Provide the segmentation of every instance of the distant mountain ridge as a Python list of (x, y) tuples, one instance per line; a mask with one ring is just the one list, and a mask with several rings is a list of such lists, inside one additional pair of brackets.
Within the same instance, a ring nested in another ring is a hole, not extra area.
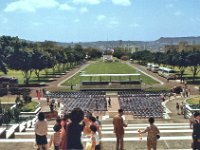
[(164, 51), (164, 46), (167, 45), (177, 45), (179, 42), (184, 41), (188, 42), (188, 44), (193, 45), (200, 45), (200, 36), (195, 37), (193, 36), (189, 37), (162, 37), (157, 40), (153, 41), (124, 41), (120, 40), (116, 41), (104, 41), (88, 42), (66, 43), (56, 42), (58, 45), (66, 47), (68, 46), (72, 46), (72, 48), (75, 44), (79, 44), (85, 48), (90, 47), (98, 48), (104, 50), (111, 48), (119, 47), (123, 47), (127, 48), (132, 46), (136, 46), (140, 48), (138, 49), (144, 50), (144, 49), (152, 51)]
[(193, 36), (189, 37), (161, 37), (160, 39), (156, 40), (157, 42), (164, 43), (168, 43), (173, 45), (177, 44), (182, 41), (186, 41), (190, 44), (192, 45), (193, 44), (198, 44), (196, 45), (200, 44), (200, 36), (195, 37)]

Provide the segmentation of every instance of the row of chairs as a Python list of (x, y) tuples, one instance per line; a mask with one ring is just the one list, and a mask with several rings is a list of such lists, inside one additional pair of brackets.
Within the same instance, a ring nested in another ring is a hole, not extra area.
[(106, 94), (105, 92), (101, 91), (81, 91), (77, 92), (48, 92), (46, 93), (46, 97), (53, 98), (70, 98), (72, 97), (77, 98), (86, 97), (84, 98), (91, 97), (101, 97), (101, 96)]
[(119, 100), (120, 108), (121, 108), (126, 112), (130, 112), (132, 113), (134, 117), (139, 118), (145, 118), (152, 117), (159, 118), (163, 118), (164, 110), (164, 109), (161, 103), (162, 102), (160, 98), (160, 94), (154, 94), (156, 93), (150, 94), (142, 94), (144, 95), (138, 94), (132, 94), (128, 93), (127, 96), (124, 91), (121, 96), (120, 94), (119, 96)]

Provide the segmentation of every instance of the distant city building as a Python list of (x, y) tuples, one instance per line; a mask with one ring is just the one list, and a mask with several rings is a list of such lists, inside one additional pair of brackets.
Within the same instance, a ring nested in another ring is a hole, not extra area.
[(139, 46), (134, 45), (130, 45), (128, 48), (129, 52), (133, 53), (141, 50)]
[(165, 52), (167, 52), (172, 51), (170, 52), (175, 51), (179, 52), (183, 51), (187, 51), (200, 50), (200, 45), (189, 45), (188, 42), (186, 42), (182, 41), (181, 43), (180, 41), (178, 45), (165, 45), (164, 49), (165, 47)]

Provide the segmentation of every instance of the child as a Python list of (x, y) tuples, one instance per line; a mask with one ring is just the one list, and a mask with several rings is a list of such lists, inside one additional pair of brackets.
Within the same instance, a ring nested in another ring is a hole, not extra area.
[(49, 145), (50, 148), (53, 142), (54, 145), (54, 150), (59, 150), (59, 146), (61, 141), (61, 133), (60, 132), (61, 126), (56, 124), (53, 128), (55, 132), (52, 136), (51, 134)]
[(90, 150), (100, 150), (100, 142), (99, 137), (96, 132), (97, 132), (97, 127), (95, 125), (91, 125), (90, 127), (91, 133), (91, 146)]

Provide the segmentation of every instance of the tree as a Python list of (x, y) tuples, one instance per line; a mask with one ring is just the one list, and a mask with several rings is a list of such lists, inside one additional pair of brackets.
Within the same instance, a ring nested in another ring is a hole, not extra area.
[(88, 55), (88, 59), (93, 59), (100, 58), (102, 56), (102, 52), (98, 49), (90, 47), (85, 49), (85, 53)]
[(192, 79), (194, 83), (196, 77), (200, 70), (199, 66), (200, 62), (200, 58), (199, 60), (200, 56), (200, 52), (198, 51), (194, 51), (190, 53), (189, 53), (186, 58), (188, 63), (188, 65), (189, 65), (193, 75), (193, 79)]
[(33, 49), (32, 62), (32, 66), (35, 71), (35, 75), (37, 76), (38, 80), (40, 80), (40, 71), (41, 71), (46, 68), (48, 67), (47, 62), (48, 61), (50, 60), (48, 58), (45, 54), (45, 53), (40, 50), (36, 49)]
[(174, 65), (178, 66), (180, 73), (180, 77), (182, 81), (183, 79), (183, 75), (187, 66), (188, 66), (187, 60), (186, 59), (187, 53), (184, 52), (186, 51), (181, 51), (181, 52), (176, 54), (176, 55), (173, 56), (172, 60)]
[(113, 56), (118, 58), (119, 59), (126, 54), (125, 53), (122, 49), (123, 48), (116, 48), (114, 51)]
[(11, 69), (18, 70), (22, 71), (23, 73), (24, 78), (25, 80), (24, 82), (27, 86), (29, 83), (29, 82), (33, 69), (33, 67), (32, 62), (33, 64), (32, 57), (33, 53), (27, 49), (22, 47), (23, 48), (15, 49), (15, 51), (9, 56), (8, 61), (8, 65)]

